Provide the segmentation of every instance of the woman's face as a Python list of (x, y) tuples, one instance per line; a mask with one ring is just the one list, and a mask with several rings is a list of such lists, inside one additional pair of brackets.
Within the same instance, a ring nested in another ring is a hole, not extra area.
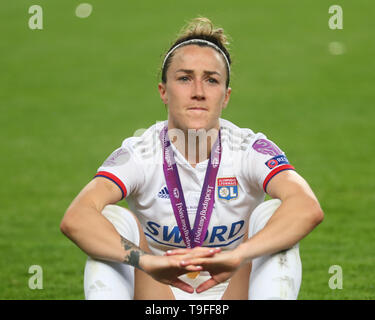
[(226, 81), (227, 73), (224, 58), (215, 49), (208, 47), (200, 47), (196, 45), (187, 45), (176, 50), (173, 57), (167, 72), (167, 84), (159, 83), (158, 87), (161, 98), (168, 109), (168, 128), (178, 128), (185, 131), (189, 129), (204, 129), (208, 131), (213, 128), (219, 128), (219, 119), (223, 108), (225, 108), (229, 100), (231, 88), (226, 89)]

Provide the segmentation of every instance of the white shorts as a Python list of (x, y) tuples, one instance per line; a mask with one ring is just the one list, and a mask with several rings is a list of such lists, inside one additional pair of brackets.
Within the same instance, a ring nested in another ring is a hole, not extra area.
[[(171, 286), (170, 287), (177, 301), (178, 300), (220, 300), (222, 297), (230, 281), (228, 280), (215, 286), (199, 294), (195, 292), (191, 294), (183, 291), (175, 287)], [(189, 284), (195, 289), (202, 283), (207, 280), (212, 276), (207, 272), (201, 272), (197, 278), (193, 279), (189, 278), (187, 275), (183, 275), (178, 278)]]
[[(260, 257), (253, 260), (250, 282), (249, 296), (250, 300), (279, 299), (297, 299), (301, 282), (302, 268), (299, 254), (298, 243), (293, 248), (276, 254)], [(124, 264), (95, 260), (88, 258), (85, 269), (84, 286), (86, 299), (134, 299), (134, 268)], [(126, 209), (115, 206), (107, 206), (102, 212), (113, 224), (119, 233), (137, 245), (139, 245), (139, 236), (137, 223), (135, 219)], [(261, 230), (280, 204), (279, 200), (274, 199), (265, 202), (252, 213), (249, 230), (251, 236)], [(177, 300), (217, 300), (221, 299), (229, 284), (229, 280), (199, 294), (195, 292), (191, 295), (177, 288), (170, 286), (172, 292)], [(210, 278), (209, 272), (201, 272), (197, 279), (192, 279), (185, 275), (178, 277), (195, 288)], [(164, 252), (153, 252), (157, 254), (164, 254)], [(154, 248), (149, 247), (153, 251), (158, 251)]]

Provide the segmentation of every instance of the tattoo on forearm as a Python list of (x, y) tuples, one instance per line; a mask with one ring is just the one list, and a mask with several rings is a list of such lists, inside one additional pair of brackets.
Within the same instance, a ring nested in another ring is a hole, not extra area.
[(140, 257), (146, 253), (134, 244), (128, 240), (122, 237), (121, 238), (121, 243), (123, 248), (127, 251), (124, 259), (124, 263), (127, 264), (134, 266), (136, 268), (143, 270), (140, 266), (139, 263)]

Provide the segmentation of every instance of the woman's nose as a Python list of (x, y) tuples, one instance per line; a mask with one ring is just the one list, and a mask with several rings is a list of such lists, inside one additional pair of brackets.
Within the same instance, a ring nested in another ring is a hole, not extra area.
[(204, 91), (203, 82), (199, 80), (197, 80), (195, 81), (194, 82), (192, 96), (193, 99), (202, 100), (206, 99), (205, 98), (205, 94)]

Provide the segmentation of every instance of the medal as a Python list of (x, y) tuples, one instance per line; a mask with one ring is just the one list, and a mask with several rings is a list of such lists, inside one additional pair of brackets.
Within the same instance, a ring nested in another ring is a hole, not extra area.
[[(187, 248), (193, 248), (203, 244), (213, 209), (215, 198), (215, 192), (216, 178), (219, 168), (221, 160), (221, 135), (219, 130), (217, 138), (212, 148), (210, 157), (207, 168), (195, 219), (193, 229), (191, 229), (185, 200), (174, 155), (168, 135), (168, 128), (166, 125), (160, 133), (160, 138), (163, 149), (163, 169), (172, 207), (180, 233)], [(198, 276), (200, 271), (187, 273), (189, 278), (194, 279)]]
[(198, 277), (200, 273), (200, 271), (195, 271), (197, 272), (191, 272), (187, 273), (187, 275), (190, 279), (194, 279)]

